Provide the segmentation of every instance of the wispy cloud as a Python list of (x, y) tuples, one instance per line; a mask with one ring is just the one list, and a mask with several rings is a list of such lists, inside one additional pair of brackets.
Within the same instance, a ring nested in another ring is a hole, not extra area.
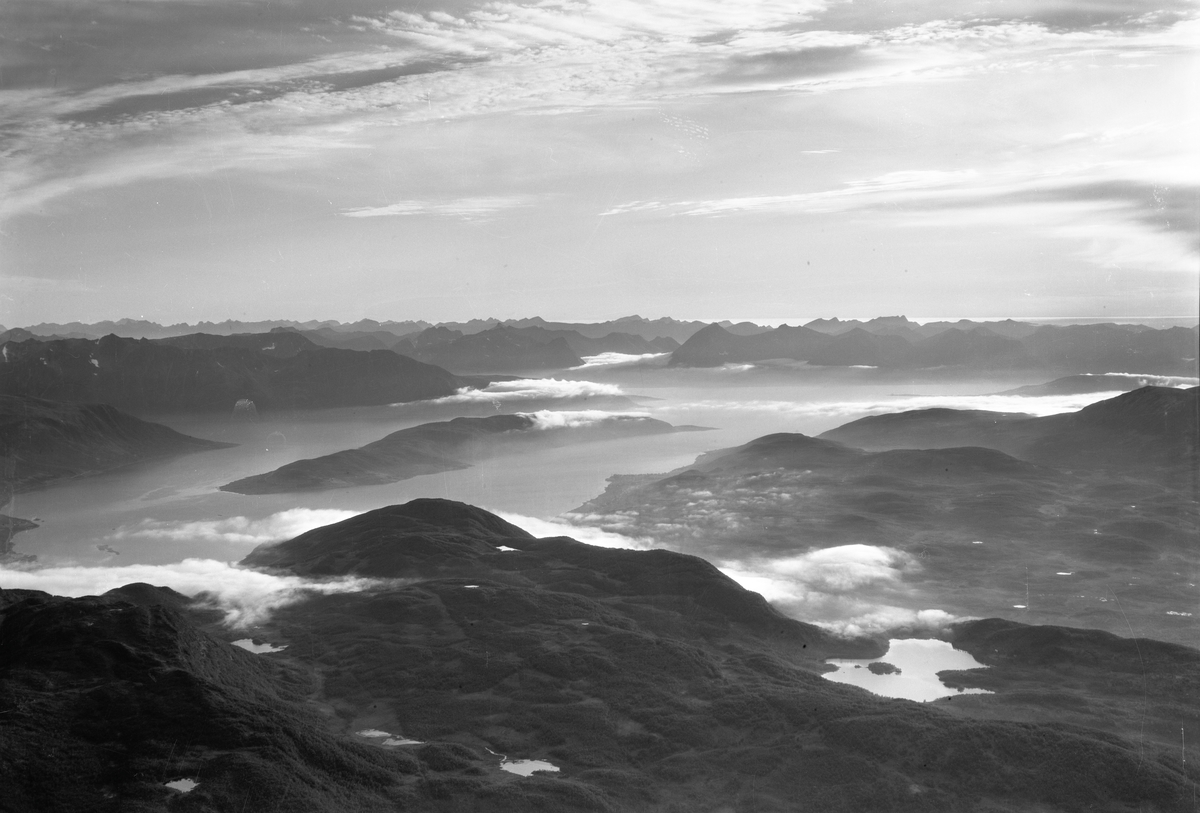
[[(9, 91), (3, 120), (15, 134), (0, 181), (6, 204), (0, 215), (28, 211), (69, 192), (145, 179), (252, 166), (266, 156), (295, 161), (327, 150), (360, 145), (360, 129), (494, 112), (625, 104), (711, 93), (784, 88), (820, 92), (898, 82), (936, 80), (968, 71), (1026, 70), (1037, 64), (1055, 68), (1096, 51), (1150, 53), (1187, 47), (1188, 22), (1126, 21), (1124, 29), (1066, 29), (1042, 22), (981, 22), (945, 19), (878, 30), (812, 30), (828, 5), (822, 0), (766, 0), (747, 5), (707, 0), (558, 0), (530, 5), (498, 0), (468, 13), (394, 11), (374, 14), (350, 13), (338, 23), (348, 32), (361, 32), (371, 47), (271, 67), (125, 80), (71, 94), (44, 89)], [(343, 212), (350, 217), (438, 214), (472, 218), (497, 209), (496, 198), (442, 202), (406, 201)], [(806, 200), (743, 200), (741, 208), (820, 204), (836, 195)], [(693, 213), (740, 206), (701, 201)], [(377, 48), (380, 35), (394, 43), (390, 49)]]
[(345, 216), (359, 218), (401, 216), (440, 216), (455, 217), (467, 220), (484, 220), (502, 211), (531, 206), (533, 202), (532, 198), (510, 196), (508, 197), (488, 197), (466, 198), (437, 202), (414, 200), (406, 200), (383, 206), (347, 209), (341, 213)]

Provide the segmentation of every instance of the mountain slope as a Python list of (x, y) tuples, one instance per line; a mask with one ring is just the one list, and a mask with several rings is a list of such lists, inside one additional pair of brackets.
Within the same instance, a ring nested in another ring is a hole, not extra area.
[(992, 412), (933, 409), (866, 417), (821, 434), (822, 438), (873, 450), (903, 448), (941, 448), (963, 445), (987, 446), (1028, 460), (1052, 465), (1086, 467), (1105, 466), (1138, 469), (1155, 469), (1196, 466), (1199, 430), (1200, 388), (1181, 389), (1148, 386), (1095, 403), (1077, 412), (1041, 417)]
[(105, 404), (71, 404), (15, 395), (0, 395), (0, 459), (5, 460), (0, 472), (0, 490), (5, 496), (63, 479), (102, 473), (151, 459), (229, 447), (231, 444), (208, 441), (184, 435), (162, 425), (141, 420)]
[(436, 398), (452, 394), (463, 383), (445, 370), (385, 350), (355, 351), (316, 346), (297, 333), (282, 332), (228, 336), (195, 335), (154, 341), (126, 339), (111, 335), (98, 340), (78, 340), (7, 342), (0, 349), (0, 392), (78, 402), (101, 402), (138, 413), (229, 411), (239, 399), (251, 399), (261, 409), (310, 408), (383, 404)]
[[(1197, 389), (1143, 388), (1068, 414), (1044, 417), (974, 411), (926, 410), (864, 418), (812, 439), (798, 434), (769, 435), (735, 448), (707, 453), (688, 466), (666, 474), (613, 476), (606, 491), (569, 514), (575, 522), (645, 539), (773, 579), (800, 579), (794, 611), (816, 620), (836, 622), (867, 604), (902, 608), (914, 614), (931, 605), (963, 616), (1016, 616), (1039, 623), (1072, 624), (1122, 632), (1132, 623), (1151, 637), (1180, 642), (1193, 641), (1194, 575), (1200, 562), (1195, 540), (1200, 527), (1200, 505), (1196, 500)], [(822, 555), (846, 558), (850, 566), (866, 555), (890, 565), (873, 571), (870, 596), (821, 581)], [(776, 571), (770, 560), (805, 562), (803, 569)]]
[[(274, 808), (313, 811), (600, 811), (648, 813), (797, 810), (1024, 811), (1040, 809), (1183, 812), (1197, 771), (1186, 772), (1154, 731), (1139, 741), (1086, 723), (1059, 724), (1060, 710), (1048, 705), (1037, 723), (1003, 718), (1012, 711), (995, 696), (954, 697), (927, 704), (890, 700), (821, 678), (824, 657), (880, 655), (877, 642), (844, 640), (783, 615), (702, 560), (666, 551), (601, 550), (566, 538), (537, 539), (481, 509), (444, 500), (418, 500), (356, 517), (253, 552), (243, 564), (298, 575), (359, 575), (378, 579), (359, 592), (312, 596), (281, 608), (253, 635), (287, 648), (255, 656), (224, 643), (240, 633), (223, 628), (203, 604), (148, 585), (131, 585), (101, 597), (62, 599), (25, 591), (0, 591), (0, 769), (6, 811), (233, 811)], [(1162, 668), (1194, 661), (1200, 652), (1159, 646), (1141, 673), (1156, 680)], [(1104, 702), (1126, 700), (1127, 687), (1103, 689), (1104, 667), (1084, 664), (1074, 676), (1096, 682)], [(987, 621), (961, 631), (963, 643), (999, 640)], [(1020, 679), (1042, 690), (1056, 674), (1037, 664)], [(513, 774), (525, 759), (537, 759), (554, 773)], [(165, 784), (184, 777), (198, 783), (185, 793)], [(1105, 643), (1128, 667), (1127, 646)], [(981, 679), (975, 671), (950, 676), (966, 682)]]
[(464, 417), (402, 429), (360, 448), (336, 452), (319, 458), (298, 460), (267, 473), (252, 476), (221, 486), (221, 490), (245, 494), (259, 494), (317, 490), (389, 483), (418, 476), (467, 468), (480, 460), (525, 449), (640, 435), (665, 433), (681, 430), (661, 421), (642, 417), (611, 415), (601, 419), (581, 419), (578, 426), (568, 424), (552, 426), (542, 423), (538, 416), (518, 413), (483, 417)]

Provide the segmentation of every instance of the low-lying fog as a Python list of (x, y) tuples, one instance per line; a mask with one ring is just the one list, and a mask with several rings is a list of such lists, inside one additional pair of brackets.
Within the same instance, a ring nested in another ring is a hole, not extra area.
[[(19, 553), (37, 555), (39, 572), (5, 579), (4, 586), (25, 586), (78, 595), (87, 592), (81, 567), (113, 569), (95, 584), (141, 580), (168, 584), (184, 559), (209, 561), (227, 568), (260, 543), (284, 539), (362, 511), (421, 497), (449, 497), (493, 510), (539, 535), (565, 533), (600, 544), (646, 545), (654, 540), (627, 540), (595, 530), (569, 527), (555, 518), (603, 492), (609, 475), (664, 472), (690, 463), (702, 452), (739, 445), (762, 435), (778, 432), (817, 434), (867, 414), (940, 406), (1047, 414), (1074, 410), (1114, 393), (1027, 398), (986, 394), (1046, 380), (1043, 374), (957, 380), (933, 376), (922, 379), (886, 377), (873, 370), (776, 371), (736, 368), (673, 370), (600, 365), (601, 377), (579, 368), (568, 375), (601, 383), (534, 380), (499, 385), (487, 393), (470, 393), (436, 403), (263, 415), (256, 421), (236, 420), (230, 415), (157, 418), (189, 435), (240, 444), (233, 448), (195, 454), (20, 495), (3, 512), (42, 523), (14, 540)], [(712, 427), (713, 431), (643, 436), (528, 451), (484, 461), (468, 469), (414, 478), (393, 484), (309, 493), (248, 496), (218, 491), (220, 485), (292, 462), (362, 445), (401, 428), (467, 414), (544, 409), (550, 406), (566, 410), (603, 409), (640, 412), (674, 424)], [(194, 563), (179, 588), (196, 588)]]

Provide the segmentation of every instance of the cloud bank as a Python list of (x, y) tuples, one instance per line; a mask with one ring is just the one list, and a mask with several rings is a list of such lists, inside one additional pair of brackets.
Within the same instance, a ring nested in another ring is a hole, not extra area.
[(263, 623), (275, 609), (304, 600), (309, 595), (358, 592), (392, 582), (350, 577), (318, 581), (294, 576), (272, 574), (214, 560), (190, 558), (178, 563), (163, 565), (133, 565), (114, 567), (63, 566), (40, 568), (20, 568), (0, 566), (0, 586), (9, 589), (39, 590), (56, 595), (75, 597), (100, 594), (112, 589), (136, 582), (169, 587), (185, 595), (200, 599), (224, 612), (227, 625), (240, 628)]
[(907, 597), (911, 591), (904, 585), (904, 576), (919, 569), (915, 558), (897, 548), (852, 544), (815, 550), (789, 557), (725, 561), (720, 564), (721, 571), (748, 589), (758, 592), (789, 616), (821, 626), (839, 635), (854, 636), (885, 633), (938, 631), (958, 618), (939, 609), (912, 610), (889, 603), (889, 599)]
[(439, 404), (504, 403), (545, 400), (582, 400), (595, 397), (616, 397), (625, 395), (618, 385), (585, 381), (550, 379), (518, 379), (520, 380), (494, 382), (482, 389), (462, 388), (453, 395), (433, 400), (429, 403)]
[(250, 546), (292, 538), (310, 530), (347, 519), (362, 512), (339, 509), (321, 509), (293, 508), (258, 519), (236, 516), (218, 520), (190, 521), (158, 520), (147, 518), (135, 524), (121, 526), (104, 538), (110, 542), (128, 539), (153, 539), (191, 542), (200, 541)]
[(601, 547), (646, 550), (657, 547), (652, 541), (642, 538), (628, 536), (598, 528), (575, 524), (559, 519), (542, 519), (508, 512), (496, 511), (497, 515), (539, 538), (566, 536), (584, 543)]
[(617, 413), (598, 410), (570, 411), (558, 411), (543, 410), (533, 413), (519, 413), (534, 419), (534, 430), (545, 430), (594, 427), (604, 423), (610, 423), (641, 420), (649, 417), (648, 413), (638, 412)]
[(1123, 391), (1043, 396), (994, 395), (918, 395), (894, 397), (883, 400), (812, 402), (774, 400), (727, 401), (712, 400), (689, 402), (673, 406), (670, 410), (725, 410), (735, 412), (754, 412), (811, 417), (846, 418), (932, 408), (946, 408), (966, 410), (980, 410), (1041, 416), (1077, 411), (1094, 403), (1121, 395)]
[(582, 357), (584, 364), (570, 369), (575, 370), (582, 370), (601, 367), (627, 366), (656, 361), (665, 361), (671, 353), (629, 354), (613, 352), (608, 352), (600, 354)]

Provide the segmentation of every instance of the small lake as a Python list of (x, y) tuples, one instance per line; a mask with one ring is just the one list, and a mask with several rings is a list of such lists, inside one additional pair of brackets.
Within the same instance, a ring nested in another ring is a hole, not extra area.
[[(936, 676), (940, 671), (986, 668), (967, 652), (955, 649), (948, 643), (938, 640), (912, 639), (892, 639), (886, 654), (880, 659), (831, 659), (826, 662), (838, 667), (838, 671), (823, 674), (826, 679), (836, 682), (858, 686), (880, 696), (919, 701), (927, 701), (964, 694), (991, 694), (988, 690), (969, 688), (960, 690), (948, 687)], [(889, 670), (887, 666), (895, 667), (896, 671)]]
[(508, 772), (527, 777), (536, 772), (557, 772), (561, 769), (546, 761), (542, 760), (521, 759), (521, 760), (504, 760), (499, 767), (503, 770)]
[(263, 654), (283, 651), (288, 645), (276, 646), (264, 642), (260, 643), (248, 638), (233, 641), (232, 644), (255, 654)]

